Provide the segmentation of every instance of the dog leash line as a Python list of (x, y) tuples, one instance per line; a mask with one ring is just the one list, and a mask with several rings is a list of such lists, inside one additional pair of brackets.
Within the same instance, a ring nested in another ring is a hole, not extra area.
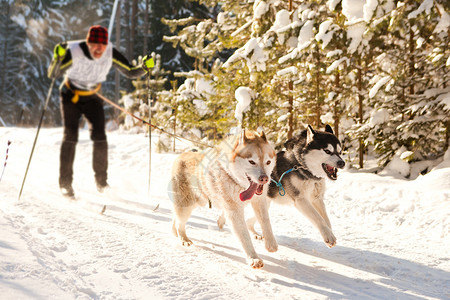
[(197, 141), (187, 138), (176, 135), (165, 130), (155, 125), (151, 124), (151, 123), (140, 118), (128, 111), (124, 109), (115, 103), (99, 93), (95, 94), (100, 97), (102, 100), (106, 102), (125, 113), (141, 122), (145, 125), (149, 126), (158, 130), (173, 137), (178, 139), (179, 140), (186, 140), (191, 142), (195, 144), (201, 145), (205, 147), (214, 148), (211, 145)]
[(285, 175), (290, 173), (290, 172), (298, 170), (298, 166), (294, 166), (294, 167), (284, 172), (281, 176), (279, 181), (275, 181), (275, 180), (271, 178), (271, 181), (274, 182), (279, 189), (279, 194), (282, 196), (284, 196), (286, 193), (284, 188), (281, 182), (283, 178)]

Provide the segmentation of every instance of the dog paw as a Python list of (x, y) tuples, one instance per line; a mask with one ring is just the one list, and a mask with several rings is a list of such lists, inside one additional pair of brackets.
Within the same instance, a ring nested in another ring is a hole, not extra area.
[(259, 269), (263, 268), (264, 264), (262, 260), (258, 258), (248, 258), (248, 264), (254, 269)]
[(192, 245), (193, 245), (193, 243), (190, 239), (186, 238), (180, 238), (181, 244), (183, 246), (188, 247)]
[(263, 240), (263, 236), (257, 233), (253, 233), (253, 235), (254, 239), (259, 240)]
[(336, 244), (336, 239), (334, 235), (331, 231), (331, 229), (329, 233), (329, 234), (325, 236), (324, 237), (324, 241), (329, 248), (331, 248), (335, 246)]
[(217, 221), (217, 224), (220, 230), (222, 230), (226, 222), (226, 218), (223, 215), (219, 216), (219, 217)]
[(278, 245), (276, 241), (277, 240), (270, 240), (266, 239), (265, 242), (265, 247), (268, 252), (276, 252), (278, 249)]
[(327, 226), (323, 226), (320, 231), (324, 241), (326, 245), (330, 248), (334, 247), (336, 244), (336, 238), (333, 233), (331, 229)]
[(329, 248), (331, 248), (335, 246), (336, 244), (336, 239), (333, 241), (325, 241), (325, 242)]

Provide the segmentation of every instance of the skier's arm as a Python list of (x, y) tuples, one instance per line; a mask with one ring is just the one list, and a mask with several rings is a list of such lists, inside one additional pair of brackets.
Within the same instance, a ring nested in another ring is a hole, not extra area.
[(119, 51), (114, 48), (113, 49), (113, 66), (117, 69), (124, 75), (129, 78), (136, 78), (146, 74), (146, 72), (142, 65), (135, 66), (131, 65), (127, 58), (122, 55)]
[(53, 59), (52, 60), (50, 64), (48, 69), (48, 73), (47, 73), (49, 78), (55, 78), (59, 77), (71, 66), (72, 62), (72, 58), (70, 50), (65, 48), (68, 46), (64, 43), (55, 46)]

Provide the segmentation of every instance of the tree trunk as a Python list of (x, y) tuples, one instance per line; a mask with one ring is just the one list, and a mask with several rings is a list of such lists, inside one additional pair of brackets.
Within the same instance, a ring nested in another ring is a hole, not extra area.
[(410, 30), (409, 49), (410, 60), (409, 69), (409, 79), (411, 80), (409, 88), (409, 91), (410, 95), (414, 95), (415, 92), (414, 81), (413, 79), (415, 71), (415, 60), (414, 56), (415, 50), (415, 46), (416, 44), (414, 38), (414, 33), (410, 25)]
[[(363, 88), (362, 75), (362, 62), (360, 57), (359, 61), (358, 74), (358, 92), (359, 112), (359, 120), (360, 124), (363, 124), (363, 99), (362, 92)], [(362, 168), (364, 167), (364, 143), (363, 138), (360, 138), (359, 143), (359, 167)]]
[(320, 73), (320, 57), (319, 48), (320, 47), (316, 46), (316, 73), (316, 117), (314, 126), (318, 128), (321, 123), (320, 117), (321, 115), (321, 108), (320, 89), (320, 82), (321, 78)]
[[(126, 47), (126, 56), (129, 61), (133, 60), (132, 53), (132, 41), (131, 36), (132, 32), (131, 27), (131, 9), (130, 0), (125, 0), (124, 3), (124, 14), (123, 14), (125, 26), (124, 31), (125, 29), (125, 33), (126, 39), (125, 37), (126, 44), (125, 49)], [(126, 80), (124, 84), (124, 88), (125, 88), (127, 92), (130, 92), (132, 87), (131, 82), (130, 80)]]
[[(409, 57), (410, 61), (409, 68), (409, 81), (410, 79), (409, 88), (409, 97), (413, 96), (415, 92), (414, 80), (415, 68), (415, 55), (414, 57), (415, 50), (415, 46), (416, 44), (414, 38), (414, 33), (412, 29), (411, 28), (412, 24), (410, 22), (410, 28), (409, 49)], [(413, 113), (409, 111), (408, 116), (409, 114), (408, 118), (410, 121), (413, 117)], [(405, 100), (405, 104), (406, 106), (406, 102)]]
[[(336, 101), (334, 101), (334, 110), (333, 114), (334, 124), (334, 133), (338, 138), (339, 136), (339, 122), (340, 118), (339, 113), (337, 95), (336, 97)], [(335, 88), (337, 92), (338, 90), (338, 96), (341, 91), (340, 82), (340, 75), (338, 71), (336, 74), (335, 84)]]
[[(291, 79), (288, 84), (288, 91), (289, 95), (288, 96), (289, 106), (288, 110), (289, 114), (288, 125), (288, 133), (287, 138), (290, 139), (293, 137), (294, 127), (294, 117), (293, 98), (293, 94), (292, 96), (293, 88), (293, 82)], [(293, 1), (289, 0), (289, 11), (292, 12), (293, 10)], [(292, 14), (290, 18), (292, 22)]]
[(287, 134), (288, 139), (291, 139), (293, 137), (294, 127), (294, 118), (293, 99), (293, 94), (292, 96), (293, 88), (293, 82), (291, 79), (288, 84), (288, 88), (289, 88), (288, 92), (289, 94), (288, 99), (289, 103), (289, 107), (288, 112), (289, 110), (288, 129), (288, 136)]
[(5, 30), (3, 34), (4, 36), (4, 47), (2, 64), (2, 68), (3, 72), (0, 72), (1, 73), (0, 88), (0, 99), (3, 99), (3, 97), (5, 93), (6, 80), (5, 75), (7, 68), (7, 56), (8, 50), (7, 52), (8, 47), (9, 33), (10, 12), (10, 6), (7, 2), (6, 21)]
[(130, 40), (130, 60), (132, 60), (135, 56), (135, 43), (134, 43), (136, 36), (137, 15), (138, 13), (138, 2), (137, 0), (133, 0), (132, 3), (131, 19)]
[(149, 11), (149, 0), (146, 0), (145, 3), (144, 22), (144, 41), (143, 50), (143, 54), (146, 55), (148, 50), (148, 41), (149, 23), (148, 17)]
[(444, 123), (445, 129), (445, 138), (446, 140), (444, 146), (444, 153), (449, 149), (450, 143), (450, 121), (446, 121), (448, 122)]
[(132, 60), (131, 45), (131, 34), (130, 15), (130, 8), (131, 8), (129, 0), (125, 0), (124, 3), (124, 13), (123, 13), (125, 28), (125, 33), (126, 39), (125, 37), (126, 44), (125, 49), (126, 47), (126, 56), (128, 60)]
[[(121, 2), (123, 1), (119, 1), (117, 8), (116, 17), (116, 38), (115, 45), (117, 49), (120, 49), (121, 33), (121, 24), (120, 19), (121, 21)], [(120, 96), (120, 73), (116, 69), (115, 74), (115, 103), (118, 103)]]
[[(173, 104), (172, 112), (173, 118), (174, 116), (173, 131), (174, 136), (173, 141), (173, 151), (175, 154), (176, 146), (176, 141), (175, 134), (176, 136), (177, 116), (177, 107), (176, 102), (174, 106)], [(172, 80), (171, 82), (170, 80), (172, 87), (172, 91), (175, 96), (177, 89), (177, 80)]]

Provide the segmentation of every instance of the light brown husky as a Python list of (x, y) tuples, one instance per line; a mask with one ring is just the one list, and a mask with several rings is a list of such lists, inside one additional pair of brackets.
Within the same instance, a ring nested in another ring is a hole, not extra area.
[[(210, 200), (213, 207), (223, 210), (227, 220), (231, 225), (232, 229), (242, 246), (250, 266), (254, 268), (262, 268), (264, 264), (255, 251), (246, 224), (244, 216), (244, 206), (251, 203), (257, 219), (261, 226), (265, 242), (266, 249), (271, 252), (277, 251), (278, 246), (272, 231), (268, 213), (268, 206), (264, 195), (267, 191), (267, 184), (270, 180), (270, 175), (275, 164), (275, 152), (268, 142), (263, 132), (259, 134), (254, 132), (243, 131), (238, 138), (232, 137), (214, 149), (203, 153), (195, 152), (182, 153), (175, 161), (172, 170), (172, 194), (174, 219), (172, 230), (174, 235), (178, 237), (184, 246), (189, 246), (193, 244), (186, 234), (185, 225), (194, 209), (198, 206), (206, 206)], [(224, 225), (219, 223), (219, 227)]]

